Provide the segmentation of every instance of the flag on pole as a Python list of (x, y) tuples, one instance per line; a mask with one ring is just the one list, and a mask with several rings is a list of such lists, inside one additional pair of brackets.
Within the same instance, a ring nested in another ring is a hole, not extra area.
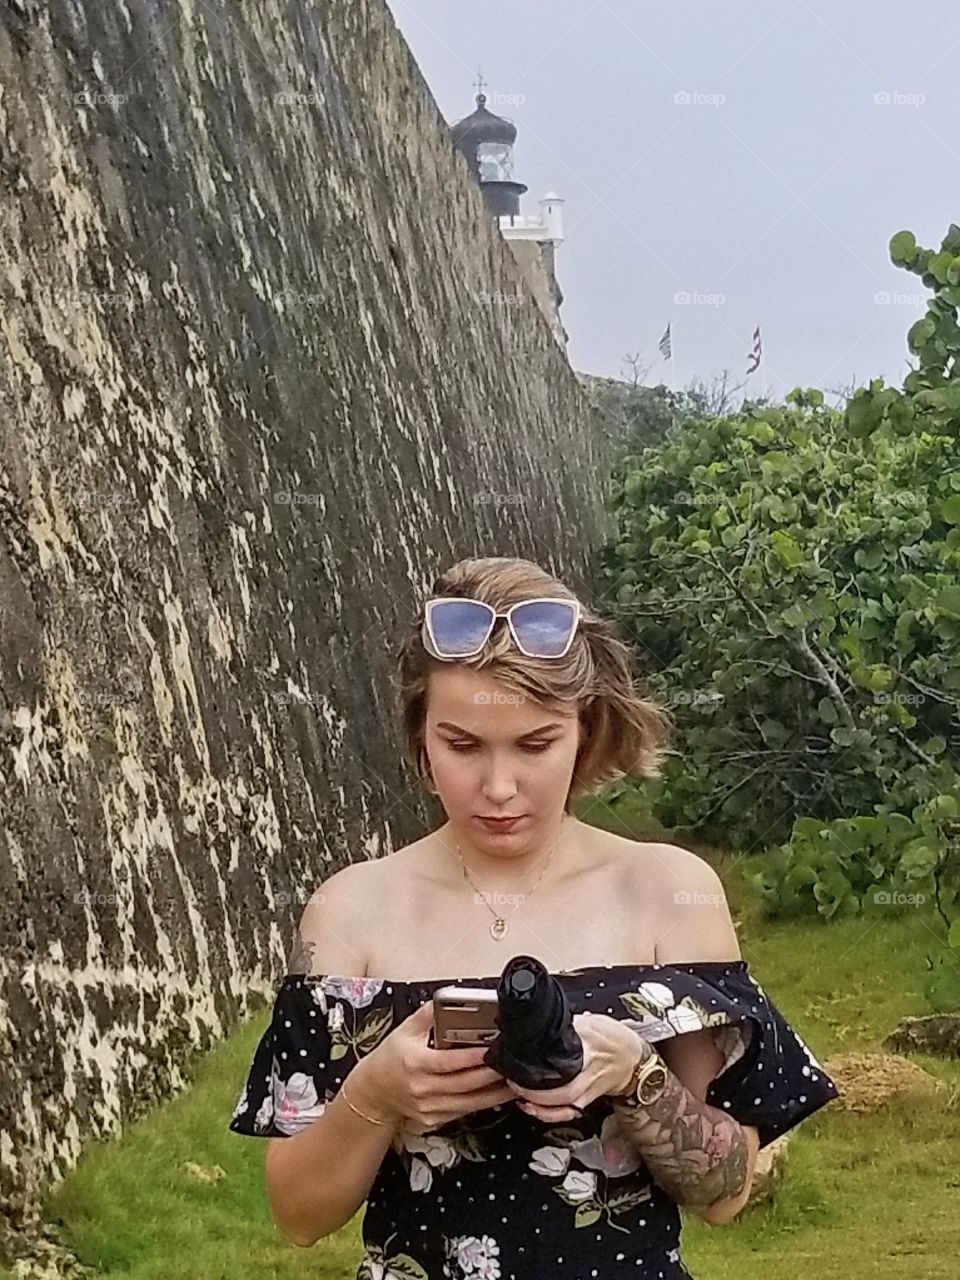
[(748, 360), (753, 362), (748, 364), (747, 374), (754, 373), (761, 363), (761, 355), (762, 351), (761, 340), (760, 327), (758, 326), (754, 329), (752, 350), (748, 355)]
[(672, 355), (671, 331), (669, 322), (667, 327), (659, 343), (659, 349), (663, 355), (664, 359), (670, 359)]

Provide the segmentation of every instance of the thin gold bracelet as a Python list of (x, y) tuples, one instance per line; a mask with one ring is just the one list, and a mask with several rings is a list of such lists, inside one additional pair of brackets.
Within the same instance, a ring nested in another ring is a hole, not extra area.
[(380, 1125), (386, 1125), (386, 1121), (367, 1115), (353, 1104), (348, 1097), (345, 1091), (345, 1080), (340, 1085), (339, 1093), (350, 1108), (357, 1114), (363, 1118), (373, 1123)]

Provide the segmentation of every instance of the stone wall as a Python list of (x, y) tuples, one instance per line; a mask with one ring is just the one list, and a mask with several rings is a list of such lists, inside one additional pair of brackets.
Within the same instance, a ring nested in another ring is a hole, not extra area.
[[(56, 0), (11, 0), (0, 6), (0, 1037), (0, 1216), (22, 1226), (34, 1211), (37, 1189), (72, 1165), (86, 1140), (107, 1135), (182, 1085), (185, 1054), (210, 1044), (268, 994), (280, 975), (299, 898), (345, 860), (376, 856), (416, 836), (425, 816), (399, 753), (389, 692), (391, 630), (407, 621), (438, 569), (465, 554), (520, 554), (547, 564), (582, 588), (602, 525), (600, 472), (581, 392), (382, 0)], [(523, 306), (489, 302), (527, 290)]]

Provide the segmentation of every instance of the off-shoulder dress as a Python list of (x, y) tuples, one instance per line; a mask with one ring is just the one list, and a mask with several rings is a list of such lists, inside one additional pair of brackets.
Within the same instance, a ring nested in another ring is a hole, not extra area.
[[(575, 1121), (551, 1125), (522, 1113), (511, 1103), (477, 1112), (421, 1136), (398, 1134), (384, 1158), (366, 1202), (357, 1280), (612, 1280), (691, 1280), (680, 1256), (681, 1216), (677, 1203), (653, 1181), (635, 1147), (622, 1134), (610, 1099), (598, 1098)], [(556, 972), (574, 1011), (604, 1013), (624, 1021), (650, 1042), (710, 1028), (725, 1059), (705, 1101), (758, 1129), (761, 1148), (840, 1095), (836, 1085), (740, 960), (722, 962), (594, 966)], [(299, 1132), (323, 1112), (356, 1062), (444, 984), (497, 986), (498, 976), (409, 982), (367, 977), (287, 973), (278, 987), (271, 1021), (258, 1046), (229, 1127), (235, 1134), (281, 1138)]]

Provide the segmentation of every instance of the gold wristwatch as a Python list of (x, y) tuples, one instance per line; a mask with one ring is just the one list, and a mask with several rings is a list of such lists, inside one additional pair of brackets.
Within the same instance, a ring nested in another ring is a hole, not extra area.
[(612, 1095), (616, 1101), (625, 1106), (634, 1108), (648, 1106), (657, 1101), (662, 1095), (666, 1087), (668, 1077), (666, 1064), (654, 1049), (648, 1058), (641, 1053), (628, 1084), (622, 1093)]

